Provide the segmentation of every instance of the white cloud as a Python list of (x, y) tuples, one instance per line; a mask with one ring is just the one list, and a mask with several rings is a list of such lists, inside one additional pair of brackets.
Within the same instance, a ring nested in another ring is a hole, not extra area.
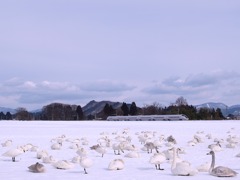
[(240, 83), (238, 80), (240, 76), (238, 73), (223, 71), (214, 72), (197, 74), (192, 74), (186, 77), (171, 77), (163, 80), (148, 82), (133, 82), (129, 81), (126, 83), (108, 80), (99, 80), (77, 84), (69, 82), (44, 81), (38, 82), (16, 78), (5, 81), (4, 83), (0, 84), (1, 102), (0, 106), (20, 107), (24, 107), (32, 109), (40, 108), (43, 106), (53, 102), (59, 102), (84, 105), (91, 100), (95, 100), (99, 101), (104, 100), (108, 100), (124, 102), (136, 102), (137, 105), (142, 106), (145, 104), (150, 104), (154, 102), (157, 102), (166, 106), (175, 101), (180, 95), (187, 99), (188, 103), (193, 104), (198, 104), (209, 101), (220, 102), (231, 104), (238, 103), (240, 87)]
[(26, 89), (27, 88), (33, 89), (36, 88), (36, 84), (34, 82), (30, 81), (26, 81), (26, 83), (25, 81), (23, 85)]
[(85, 91), (89, 91), (102, 92), (116, 92), (129, 91), (134, 89), (135, 88), (134, 86), (119, 82), (115, 82), (110, 80), (97, 80), (99, 81), (85, 83), (81, 85), (81, 89)]

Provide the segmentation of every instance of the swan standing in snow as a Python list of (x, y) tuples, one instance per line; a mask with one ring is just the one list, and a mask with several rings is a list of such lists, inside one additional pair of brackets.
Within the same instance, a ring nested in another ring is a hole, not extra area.
[(74, 156), (71, 161), (73, 163), (80, 163), (80, 161), (81, 157), (79, 156)]
[(147, 152), (150, 153), (152, 153), (152, 150), (155, 149), (158, 154), (158, 147), (153, 144), (155, 143), (151, 142), (148, 142), (143, 146), (147, 148)]
[(211, 152), (207, 153), (207, 155), (212, 155), (212, 160), (211, 165), (209, 171), (210, 174), (214, 176), (221, 177), (232, 177), (238, 175), (236, 174), (238, 173), (233, 170), (227, 167), (222, 166), (214, 167), (215, 165), (215, 152), (213, 151), (209, 151)]
[(102, 155), (102, 158), (107, 151), (106, 149), (98, 144), (96, 145), (95, 145), (89, 148), (92, 150), (96, 150), (95, 151)]
[(80, 166), (84, 168), (84, 173), (87, 174), (88, 174), (86, 170), (86, 169), (91, 167), (93, 164), (93, 163), (92, 159), (91, 159), (87, 157), (80, 157)]
[(199, 171), (195, 168), (191, 167), (190, 163), (185, 161), (179, 162), (177, 164), (176, 160), (176, 156), (177, 152), (175, 151), (177, 151), (175, 147), (173, 149), (173, 159), (171, 169), (171, 171), (173, 175), (182, 176), (192, 176), (197, 174), (198, 172)]
[(155, 165), (157, 171), (158, 170), (163, 170), (165, 169), (161, 169), (160, 166), (162, 163), (166, 161), (166, 157), (164, 153), (156, 153), (152, 156), (151, 156), (149, 161), (150, 163)]
[[(114, 149), (114, 154), (116, 155), (120, 155), (120, 152), (124, 153), (124, 150), (123, 150), (125, 146), (126, 145), (122, 142), (118, 143), (114, 143), (112, 146), (113, 151)], [(118, 153), (115, 152), (118, 151)]]
[(125, 164), (123, 160), (121, 159), (115, 159), (109, 163), (108, 169), (111, 170), (122, 170), (124, 168), (124, 164)]
[(19, 147), (15, 149), (11, 149), (6, 152), (2, 154), (2, 156), (11, 157), (13, 162), (15, 162), (16, 155), (17, 156), (18, 156), (24, 153), (25, 151), (23, 147)]
[(34, 164), (28, 167), (29, 171), (32, 172), (37, 173), (41, 173), (45, 172), (45, 168), (44, 165), (37, 162), (37, 163)]
[(76, 152), (80, 157), (84, 157), (87, 156), (87, 151), (83, 148), (81, 148), (76, 151)]

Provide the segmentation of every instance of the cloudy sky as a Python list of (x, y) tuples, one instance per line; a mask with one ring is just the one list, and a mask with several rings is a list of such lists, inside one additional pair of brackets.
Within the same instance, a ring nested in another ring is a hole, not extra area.
[(0, 88), (0, 106), (13, 108), (22, 107), (33, 110), (53, 102), (57, 102), (84, 105), (92, 100), (100, 101), (107, 100), (131, 103), (135, 101), (138, 106), (142, 106), (156, 102), (167, 106), (181, 96), (185, 98), (189, 104), (195, 105), (207, 102), (222, 102), (229, 106), (240, 103), (240, 0), (232, 0), (123, 0), (42, 0), (38, 1), (26, 0), (9, 0), (0, 2), (0, 59), (1, 65)]

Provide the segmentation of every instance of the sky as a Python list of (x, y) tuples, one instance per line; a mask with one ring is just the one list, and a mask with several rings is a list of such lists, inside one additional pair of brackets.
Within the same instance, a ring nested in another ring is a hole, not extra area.
[[(8, 140), (12, 140), (11, 146), (1, 147), (0, 153), (1, 179), (8, 180), (53, 180), (80, 179), (91, 180), (95, 179), (108, 180), (116, 179), (127, 180), (138, 180), (155, 179), (174, 180), (178, 179), (185, 180), (216, 180), (217, 178), (209, 174), (209, 172), (200, 172), (193, 176), (174, 176), (171, 171), (172, 160), (167, 160), (160, 165), (164, 170), (156, 170), (154, 165), (149, 162), (150, 159), (156, 151), (152, 153), (148, 153), (140, 141), (140, 137), (148, 138), (147, 142), (154, 142), (160, 144), (158, 151), (161, 152), (167, 151), (173, 147), (179, 148), (186, 153), (179, 153), (179, 157), (176, 161), (183, 160), (189, 162), (193, 168), (197, 168), (203, 164), (211, 162), (211, 155), (206, 155), (211, 150), (207, 147), (212, 144), (216, 144), (215, 139), (221, 140), (221, 150), (215, 153), (216, 162), (215, 167), (220, 166), (224, 166), (230, 168), (238, 173), (237, 176), (229, 179), (238, 180), (240, 175), (239, 160), (240, 149), (239, 151), (240, 123), (236, 121), (227, 120), (229, 121), (132, 121), (120, 121), (116, 122), (106, 121), (45, 121), (0, 121), (1, 128), (0, 135), (2, 145)], [(88, 174), (84, 174), (83, 168), (77, 163), (73, 163), (72, 159), (77, 156), (76, 143), (87, 152), (87, 158), (91, 159), (93, 163), (91, 167), (87, 169)], [(53, 163), (44, 163), (43, 159), (37, 159), (37, 153), (42, 151), (46, 152), (57, 162), (61, 160), (66, 160), (72, 164), (72, 168), (66, 170), (56, 169)], [(9, 150), (13, 150), (17, 147), (32, 147), (37, 147), (37, 152), (30, 150), (16, 157), (16, 162), (12, 162), (11, 157), (2, 156)], [(135, 151), (124, 150), (120, 155), (115, 155), (112, 146), (106, 148), (106, 140), (112, 144), (118, 144), (123, 141), (128, 146), (134, 145)], [(116, 171), (108, 169), (109, 163), (115, 159), (122, 159), (125, 167), (121, 170)], [(45, 168), (45, 173), (35, 173), (29, 172), (28, 167), (37, 162), (43, 164)], [(106, 151), (104, 156), (89, 148), (101, 142)], [(50, 147), (60, 140), (64, 141), (59, 150), (52, 150)], [(171, 135), (176, 141), (176, 145), (169, 146), (166, 140)], [(139, 158), (130, 158), (126, 157), (128, 153), (139, 154)], [(229, 144), (229, 139), (236, 143), (234, 148), (227, 148)], [(195, 138), (195, 146), (193, 146), (194, 136), (202, 141), (198, 144)], [(128, 144), (126, 139), (132, 139)], [(220, 178), (225, 180), (228, 178)], [(184, 131), (181, 130), (184, 126)]]
[(240, 2), (236, 0), (180, 0), (147, 0), (123, 0), (119, 1), (105, 0), (99, 1), (95, 0), (43, 0), (39, 1), (21, 0), (10, 0), (8, 1), (0, 1), (0, 59), (1, 65), (0, 88), (0, 106), (12, 108), (24, 107), (30, 110), (38, 109), (53, 102), (76, 104), (83, 106), (92, 100), (100, 101), (105, 100), (124, 102), (130, 103), (135, 102), (139, 107), (157, 102), (163, 106), (167, 106), (175, 102), (178, 97), (184, 97), (190, 105), (196, 105), (208, 102), (222, 102), (229, 106), (240, 103), (240, 74), (239, 70), (240, 64)]

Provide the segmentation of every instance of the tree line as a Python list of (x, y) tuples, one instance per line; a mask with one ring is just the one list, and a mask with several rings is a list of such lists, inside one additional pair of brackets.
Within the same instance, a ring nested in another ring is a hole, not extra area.
[(58, 103), (52, 103), (43, 107), (41, 112), (33, 113), (28, 112), (26, 108), (21, 108), (23, 107), (18, 108), (16, 113), (12, 114), (8, 112), (5, 115), (2, 111), (0, 114), (0, 120), (10, 120), (14, 119), (19, 120), (48, 120), (52, 121), (61, 120), (77, 120), (75, 121), (84, 120), (89, 120), (98, 119), (105, 120), (109, 116), (122, 116), (145, 115), (154, 115), (177, 114), (183, 114), (187, 116), (191, 120), (216, 120), (227, 119), (223, 115), (220, 108), (215, 109), (203, 108), (197, 109), (193, 105), (188, 105), (187, 100), (180, 96), (176, 101), (167, 107), (162, 107), (159, 103), (155, 102), (153, 104), (147, 105), (141, 108), (137, 106), (135, 102), (128, 104), (124, 101), (119, 108), (114, 109), (110, 104), (106, 103), (104, 107), (99, 113), (93, 114), (85, 115), (80, 105), (73, 105)]

